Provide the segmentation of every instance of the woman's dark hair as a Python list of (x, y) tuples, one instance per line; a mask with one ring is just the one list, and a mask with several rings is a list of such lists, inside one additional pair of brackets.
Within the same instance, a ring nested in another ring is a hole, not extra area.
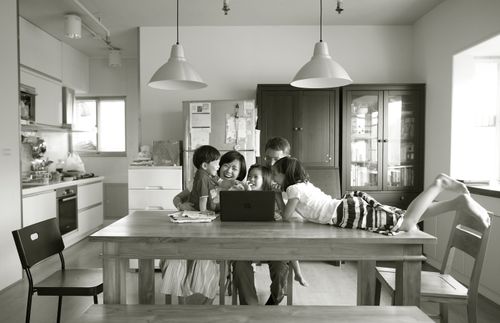
[[(244, 156), (240, 153), (236, 151), (229, 151), (222, 155), (220, 159), (219, 166), (221, 166), (224, 164), (230, 163), (234, 161), (234, 160), (238, 160), (240, 163), (240, 170), (236, 180), (241, 181), (246, 177), (247, 173), (246, 164)], [(220, 176), (220, 167), (218, 173)]]
[(199, 169), (204, 162), (209, 163), (216, 160), (220, 158), (220, 153), (215, 147), (208, 145), (198, 147), (194, 152), (193, 157), (193, 163), (196, 168)]
[(283, 157), (277, 161), (272, 167), (279, 173), (284, 174), (284, 181), (282, 185), (282, 190), (284, 191), (291, 185), (302, 182), (309, 182), (309, 176), (302, 165), (298, 159), (291, 157)]
[(257, 169), (255, 170), (260, 170), (263, 178), (263, 182), (262, 189), (264, 191), (271, 191), (273, 190), (272, 185), (272, 172), (270, 168), (266, 166), (255, 164), (249, 168), (248, 173), (249, 174), (250, 174), (252, 170)]

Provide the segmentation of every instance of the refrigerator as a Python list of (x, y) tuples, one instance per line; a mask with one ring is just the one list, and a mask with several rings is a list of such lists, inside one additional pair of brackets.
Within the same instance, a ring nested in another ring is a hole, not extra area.
[(257, 112), (254, 100), (209, 100), (183, 101), (184, 142), (183, 147), (183, 174), (184, 188), (192, 189), (192, 182), (196, 169), (192, 163), (194, 150), (198, 147), (206, 144), (211, 145), (218, 149), (222, 155), (228, 151), (235, 150), (241, 153), (245, 158), (247, 168), (256, 162), (256, 157), (258, 157), (258, 147), (260, 147), (258, 130), (256, 130)]

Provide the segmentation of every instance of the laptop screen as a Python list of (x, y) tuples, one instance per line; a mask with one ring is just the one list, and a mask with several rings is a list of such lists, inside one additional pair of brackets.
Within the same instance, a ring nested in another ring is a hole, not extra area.
[(271, 191), (220, 191), (220, 221), (274, 221), (275, 197), (275, 193)]

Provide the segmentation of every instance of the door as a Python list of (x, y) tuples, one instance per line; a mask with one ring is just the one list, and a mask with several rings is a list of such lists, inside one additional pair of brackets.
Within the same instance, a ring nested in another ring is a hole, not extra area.
[(294, 115), (295, 122), (292, 129), (296, 134), (296, 140), (293, 145), (296, 149), (296, 157), (307, 167), (321, 167), (338, 165), (338, 158), (334, 152), (337, 151), (335, 139), (334, 135), (336, 127), (334, 126), (336, 119), (335, 112), (335, 92), (331, 91), (300, 91), (299, 103)]
[(291, 143), (291, 153), (293, 157), (298, 151), (294, 144), (293, 144), (298, 133), (293, 130), (294, 126), (294, 112), (297, 108), (298, 96), (298, 91), (269, 91), (263, 90), (261, 94), (261, 99), (259, 103), (263, 117), (258, 121), (261, 132), (261, 153), (263, 156), (265, 152), (264, 150), (266, 142), (269, 139), (277, 136), (286, 138)]
[(418, 187), (418, 178), (420, 178), (419, 161), (420, 159), (418, 147), (420, 147), (418, 132), (420, 120), (420, 97), (418, 91), (385, 91), (384, 94), (384, 166), (384, 188), (387, 190), (406, 190)]
[(346, 126), (344, 143), (348, 148), (344, 157), (346, 168), (342, 171), (347, 173), (347, 179), (346, 184), (349, 190), (377, 190), (382, 189), (382, 183), (381, 179), (382, 169), (382, 125), (381, 125), (383, 106), (383, 91), (346, 91), (345, 126)]

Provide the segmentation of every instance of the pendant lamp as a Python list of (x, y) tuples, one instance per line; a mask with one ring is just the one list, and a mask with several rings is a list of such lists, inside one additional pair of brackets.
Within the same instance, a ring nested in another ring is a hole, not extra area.
[(187, 61), (184, 55), (184, 51), (182, 45), (179, 44), (179, 0), (177, 0), (177, 39), (176, 44), (172, 45), (170, 59), (156, 71), (152, 77), (148, 85), (154, 88), (166, 90), (189, 90), (203, 88), (207, 86), (203, 81), (201, 77)]
[(320, 0), (320, 41), (315, 44), (313, 55), (310, 61), (303, 66), (297, 73), (290, 84), (295, 87), (304, 88), (328, 88), (344, 86), (353, 82), (349, 75), (341, 65), (332, 59), (329, 53), (327, 43), (322, 41), (322, 0)]

